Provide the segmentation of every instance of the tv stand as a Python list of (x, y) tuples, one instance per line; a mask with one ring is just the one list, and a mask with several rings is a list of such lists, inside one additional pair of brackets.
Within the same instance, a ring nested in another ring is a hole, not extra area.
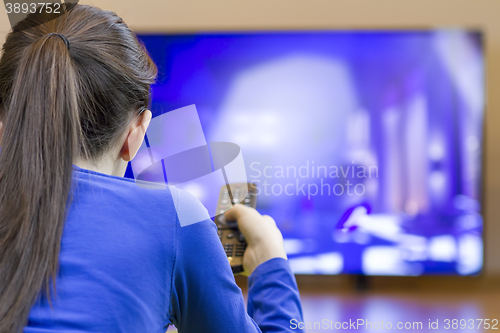
[(355, 279), (354, 284), (355, 290), (359, 292), (366, 292), (370, 290), (370, 285), (371, 285), (370, 281), (371, 281), (369, 276), (365, 275), (355, 275), (354, 278)]

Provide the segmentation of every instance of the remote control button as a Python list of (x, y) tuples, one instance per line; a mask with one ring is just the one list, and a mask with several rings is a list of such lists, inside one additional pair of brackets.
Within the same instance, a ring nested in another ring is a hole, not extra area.
[(236, 257), (240, 257), (244, 255), (244, 251), (246, 250), (246, 244), (237, 244), (236, 246), (235, 255)]
[(225, 215), (221, 214), (223, 215), (219, 215), (218, 218), (218, 222), (222, 224), (223, 225), (225, 225), (226, 219), (225, 220)]
[(228, 202), (228, 200), (224, 199), (222, 200), (221, 201), (222, 204), (227, 204)]
[(230, 239), (234, 238), (234, 234), (230, 232), (231, 233), (229, 233), (225, 236), (229, 239)]
[(233, 252), (234, 248), (232, 246), (230, 247), (225, 247), (224, 249), (227, 257), (228, 256), (233, 256)]
[(245, 198), (247, 199), (244, 199), (245, 204), (246, 203), (250, 203), (250, 199), (249, 198)]

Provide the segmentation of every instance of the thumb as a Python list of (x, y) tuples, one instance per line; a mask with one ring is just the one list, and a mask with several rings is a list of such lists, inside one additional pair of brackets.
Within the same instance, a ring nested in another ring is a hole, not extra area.
[(245, 212), (248, 213), (245, 208), (249, 208), (240, 204), (234, 204), (229, 210), (225, 212), (225, 216), (227, 220), (229, 220), (233, 221), (241, 219), (244, 214), (245, 216)]
[(235, 204), (232, 208), (225, 212), (226, 220), (237, 221), (239, 229), (247, 239), (247, 241), (250, 240), (246, 237), (251, 237), (252, 232), (255, 228), (255, 226), (262, 223), (262, 216), (254, 209), (241, 204)]

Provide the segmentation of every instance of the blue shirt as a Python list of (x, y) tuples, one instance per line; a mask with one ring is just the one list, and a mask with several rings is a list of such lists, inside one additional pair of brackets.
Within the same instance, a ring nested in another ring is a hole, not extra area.
[(165, 332), (168, 325), (174, 324), (181, 333), (290, 332), (290, 320), (302, 321), (302, 311), (296, 282), (286, 260), (278, 258), (270, 260), (260, 265), (249, 278), (248, 314), (245, 310), (243, 296), (235, 281), (226, 256), (216, 232), (216, 226), (207, 215), (204, 221), (184, 227), (180, 226), (174, 206), (174, 199), (179, 208), (196, 211), (206, 210), (191, 194), (172, 188), (148, 189), (137, 186), (133, 180), (111, 176), (75, 167), (74, 176), (74, 189), (61, 244), (60, 265), (53, 297), (52, 309), (44, 295), (38, 298), (31, 311), (25, 333), (76, 332), (112, 333), (117, 332), (136, 333)]

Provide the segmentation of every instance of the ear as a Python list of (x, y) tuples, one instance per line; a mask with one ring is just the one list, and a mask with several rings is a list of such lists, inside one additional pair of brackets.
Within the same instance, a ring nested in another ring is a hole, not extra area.
[(135, 118), (129, 126), (127, 132), (127, 136), (122, 147), (120, 151), (120, 156), (123, 160), (128, 162), (134, 158), (142, 144), (143, 140), (152, 117), (152, 114), (150, 110), (145, 110), (142, 114)]

